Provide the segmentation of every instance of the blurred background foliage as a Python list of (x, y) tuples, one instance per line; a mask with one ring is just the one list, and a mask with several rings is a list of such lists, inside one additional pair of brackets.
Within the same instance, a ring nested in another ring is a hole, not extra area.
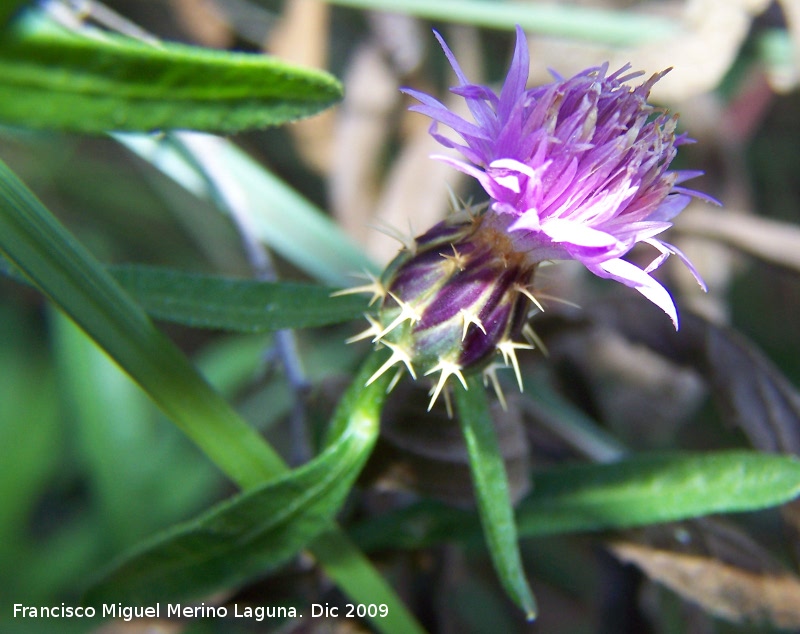
[[(139, 36), (133, 25), (160, 39), (216, 49), (272, 53), (281, 59), (330, 72), (344, 83), (344, 101), (319, 115), (279, 127), (239, 132), (228, 138), (343, 228), (341, 268), (309, 264), (259, 229), (242, 232), (242, 220), (221, 214), (214, 200), (176, 182), (174, 172), (121, 137), (1, 127), (0, 156), (91, 253), (106, 264), (145, 264), (198, 273), (308, 281), (343, 287), (350, 272), (387, 263), (398, 243), (372, 226), (421, 232), (447, 213), (449, 190), (482, 199), (460, 175), (427, 157), (436, 150), (422, 117), (407, 113), (398, 86), (409, 85), (443, 95), (451, 79), (429, 29), (441, 28), (469, 76), (497, 83), (506, 69), (516, 20), (529, 30), (534, 82), (546, 80), (549, 67), (565, 75), (606, 60), (651, 72), (674, 66), (652, 98), (681, 114), (681, 126), (699, 143), (681, 149), (679, 168), (705, 171), (693, 186), (722, 200), (722, 210), (697, 201), (676, 220), (674, 241), (688, 254), (710, 285), (706, 296), (677, 267), (663, 272), (677, 297), (683, 324), (677, 336), (656, 310), (566, 264), (543, 273), (543, 292), (554, 298), (533, 324), (549, 352), (524, 354), (525, 395), (516, 396), (510, 381), (508, 411), (494, 415), (514, 499), (524, 501), (532, 472), (573, 460), (608, 462), (632, 451), (750, 449), (800, 454), (800, 240), (800, 95), (800, 2), (740, 0), (522, 2), (247, 0), (110, 0), (103, 5), (91, 2), (38, 3), (66, 18)], [(377, 448), (340, 516), (427, 629), (432, 632), (665, 633), (800, 631), (800, 512), (795, 502), (766, 511), (589, 534), (526, 537), (521, 524), (523, 562), (539, 602), (539, 619), (528, 624), (500, 589), (480, 538), (442, 539), (474, 504), (466, 453), (457, 427), (440, 411), (424, 417), (425, 393), (404, 384), (389, 399)], [(10, 272), (0, 278), (0, 619), (5, 631), (53, 631), (54, 625), (11, 619), (9, 605), (73, 602), (100, 568), (147, 536), (194, 515), (235, 492), (230, 483), (74, 325)], [(158, 322), (216, 388), (294, 465), (306, 460), (321, 446), (327, 420), (367, 346), (343, 344), (362, 324), (328, 325), (288, 334), (242, 333)], [(346, 601), (306, 558), (300, 557), (263, 578), (208, 600), (271, 605)], [(164, 632), (241, 631), (369, 631), (369, 623), (321, 620), (161, 623)], [(90, 626), (101, 632), (144, 632), (154, 625), (110, 622)], [(248, 235), (268, 244), (269, 265), (255, 256)], [(87, 623), (63, 619), (58, 631), (85, 631)], [(245, 163), (228, 162), (222, 168), (245, 170)]]

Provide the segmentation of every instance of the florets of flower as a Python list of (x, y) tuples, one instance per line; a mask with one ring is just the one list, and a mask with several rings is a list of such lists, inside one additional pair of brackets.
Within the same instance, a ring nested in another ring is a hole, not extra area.
[[(688, 205), (691, 195), (713, 200), (678, 184), (701, 173), (668, 171), (678, 146), (691, 140), (675, 133), (677, 117), (647, 103), (651, 88), (667, 71), (657, 74), (634, 88), (627, 83), (643, 73), (629, 73), (629, 65), (609, 74), (607, 64), (584, 71), (568, 79), (558, 77), (550, 84), (526, 90), (529, 68), (528, 46), (522, 29), (517, 27), (516, 47), (506, 79), (499, 95), (488, 87), (470, 83), (439, 33), (435, 33), (460, 83), (450, 91), (466, 100), (474, 122), (462, 118), (432, 96), (409, 88), (404, 91), (421, 102), (410, 109), (432, 117), (431, 135), (445, 147), (457, 149), (465, 160), (442, 156), (435, 157), (477, 179), (492, 199), (486, 222), (508, 234), (518, 252), (525, 254), (530, 265), (547, 260), (578, 260), (596, 275), (633, 287), (665, 311), (678, 328), (677, 309), (668, 291), (650, 275), (671, 254), (678, 255), (705, 290), (697, 270), (677, 248), (656, 236), (672, 226), (671, 220)], [(622, 258), (639, 242), (649, 244), (660, 253), (644, 270)], [(453, 129), (463, 140), (463, 145), (438, 133), (438, 123)]]

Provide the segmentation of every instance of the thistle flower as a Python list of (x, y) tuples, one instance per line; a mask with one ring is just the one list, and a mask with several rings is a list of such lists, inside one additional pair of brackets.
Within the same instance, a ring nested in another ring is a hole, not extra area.
[[(550, 84), (526, 90), (529, 67), (528, 47), (522, 29), (517, 27), (516, 47), (506, 80), (499, 95), (487, 87), (470, 83), (439, 33), (435, 33), (460, 83), (450, 91), (465, 99), (475, 122), (467, 121), (427, 94), (407, 88), (405, 92), (422, 102), (410, 109), (432, 117), (431, 133), (443, 146), (459, 150), (465, 161), (443, 156), (436, 157), (478, 180), (491, 199), (487, 222), (510, 237), (515, 251), (522, 253), (531, 265), (547, 260), (578, 260), (597, 276), (613, 279), (637, 290), (667, 313), (678, 329), (676, 306), (666, 289), (650, 275), (671, 254), (678, 255), (705, 290), (698, 272), (676, 247), (656, 237), (671, 226), (671, 221), (688, 203), (691, 196), (714, 200), (678, 184), (701, 173), (668, 171), (678, 146), (691, 141), (684, 135), (675, 135), (677, 117), (646, 103), (651, 87), (668, 71), (660, 72), (633, 89), (626, 84), (643, 73), (629, 73), (629, 65), (609, 74), (607, 64), (584, 71), (568, 79), (558, 77)], [(639, 242), (651, 244), (660, 254), (643, 270), (622, 258)], [(439, 134), (437, 123), (451, 128), (464, 140), (463, 145)]]
[[(451, 92), (465, 99), (475, 122), (466, 121), (430, 95), (410, 89), (404, 91), (422, 103), (411, 108), (432, 118), (431, 134), (444, 146), (459, 150), (464, 160), (441, 156), (436, 157), (477, 179), (491, 199), (481, 210), (466, 205), (419, 237), (407, 243), (378, 280), (346, 292), (373, 292), (373, 303), (379, 300), (377, 316), (367, 316), (371, 327), (353, 339), (369, 338), (392, 353), (370, 381), (397, 365), (395, 381), (406, 371), (414, 378), (439, 373), (431, 391), (431, 407), (452, 376), (466, 386), (465, 373), (484, 371), (503, 400), (494, 371), (499, 366), (512, 367), (523, 389), (515, 350), (532, 347), (536, 339), (526, 321), (531, 312), (541, 308), (530, 290), (538, 265), (545, 260), (578, 260), (593, 273), (633, 287), (666, 312), (678, 328), (677, 310), (667, 290), (650, 275), (670, 254), (678, 255), (703, 287), (695, 268), (679, 250), (658, 237), (694, 195), (713, 200), (678, 184), (700, 173), (668, 171), (678, 146), (690, 140), (675, 133), (676, 117), (647, 103), (648, 93), (663, 71), (633, 89), (626, 84), (639, 75), (626, 66), (611, 74), (605, 65), (583, 71), (570, 79), (558, 77), (548, 85), (526, 90), (529, 62), (525, 36), (518, 26), (515, 53), (499, 96), (488, 87), (469, 83), (444, 40), (436, 35), (460, 82)], [(640, 241), (653, 246), (660, 254), (644, 270), (622, 259)], [(438, 133), (438, 123), (451, 128), (464, 140), (462, 145)]]

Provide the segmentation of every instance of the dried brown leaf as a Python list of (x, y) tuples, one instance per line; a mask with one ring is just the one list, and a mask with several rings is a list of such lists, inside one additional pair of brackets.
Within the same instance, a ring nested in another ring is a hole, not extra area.
[[(415, 120), (407, 127), (413, 130), (390, 169), (375, 204), (374, 215), (377, 225), (392, 227), (406, 233), (418, 234), (432, 226), (446, 215), (449, 205), (449, 194), (448, 185), (456, 192), (467, 179), (465, 175), (454, 170), (448, 165), (430, 158), (431, 154), (440, 153), (441, 148), (428, 133), (429, 121), (412, 112), (409, 117)], [(373, 230), (368, 237), (367, 246), (368, 253), (377, 261), (384, 263), (391, 259), (397, 252), (399, 245), (395, 238)]]
[(785, 505), (782, 509), (784, 518), (794, 529), (800, 535), (800, 500), (796, 500)]
[(606, 423), (614, 434), (623, 442), (639, 449), (659, 449), (669, 445), (677, 430), (689, 421), (702, 403), (707, 391), (703, 382), (693, 370), (681, 366), (650, 349), (632, 342), (610, 328), (596, 327), (549, 343), (552, 361), (572, 374), (579, 372), (584, 386), (591, 392), (593, 414)]
[(794, 550), (794, 554), (796, 561), (800, 561), (800, 500), (795, 500), (781, 507), (781, 514), (785, 522), (788, 526), (790, 530), (792, 543)]
[(757, 571), (730, 564), (714, 557), (673, 551), (629, 541), (614, 541), (610, 547), (615, 556), (624, 562), (633, 564), (640, 568), (652, 579), (664, 585), (691, 602), (698, 604), (714, 615), (735, 622), (749, 621), (762, 623), (769, 622), (781, 628), (800, 628), (800, 578), (787, 572)]
[(668, 38), (656, 38), (644, 45), (635, 47), (616, 47), (544, 37), (530, 38), (531, 58), (536, 60), (535, 69), (538, 73), (536, 83), (548, 80), (544, 70), (555, 67), (562, 75), (568, 76), (607, 59), (612, 68), (618, 68), (627, 63), (650, 74), (669, 68), (673, 69), (666, 77), (655, 85), (652, 94), (656, 101), (669, 103), (684, 100), (714, 90), (734, 61), (750, 29), (753, 18), (762, 12), (769, 4), (769, 0), (688, 0), (680, 3), (648, 3), (666, 17), (682, 27), (675, 36)]
[(233, 39), (233, 32), (230, 25), (214, 2), (209, 0), (171, 0), (170, 4), (176, 19), (197, 42), (206, 46), (217, 48), (224, 48), (230, 45)]
[[(394, 132), (391, 122), (400, 100), (399, 80), (377, 45), (365, 42), (356, 49), (344, 78), (345, 98), (338, 110), (333, 141), (333, 155), (337, 158), (330, 163), (329, 188), (333, 213), (348, 233), (362, 243), (366, 243), (374, 232), (368, 226), (375, 222), (374, 210), (381, 187), (382, 156)], [(395, 244), (389, 252), (393, 255), (397, 249)]]
[(800, 272), (800, 229), (797, 225), (726, 210), (713, 209), (706, 206), (691, 206), (681, 217), (675, 228), (683, 233), (708, 238), (722, 242), (762, 260)]
[(282, 58), (303, 65), (324, 69), (327, 65), (328, 35), (330, 6), (316, 0), (289, 0), (280, 19), (275, 26), (270, 38), (269, 47), (272, 53)]
[(429, 42), (430, 33), (420, 20), (410, 15), (377, 11), (371, 11), (366, 14), (374, 38), (378, 41), (389, 57), (400, 75), (405, 76), (417, 70), (422, 61)]
[[(419, 114), (406, 112), (401, 127), (404, 132), (402, 147), (387, 172), (375, 201), (372, 222), (380, 226), (392, 227), (403, 232), (420, 233), (442, 219), (449, 209), (450, 188), (457, 193), (467, 181), (467, 177), (444, 163), (431, 159), (431, 154), (449, 154), (456, 156), (456, 152), (443, 147), (428, 134), (430, 119)], [(462, 27), (450, 29), (447, 38), (468, 77), (480, 81), (480, 44), (475, 29)], [(388, 236), (374, 231), (368, 235), (367, 248), (369, 254), (378, 262), (385, 263), (396, 254), (398, 243)], [(470, 119), (465, 100), (448, 93), (438, 96), (454, 113)], [(434, 55), (441, 55), (439, 48), (434, 47)], [(455, 78), (450, 78), (449, 84), (457, 83)], [(443, 128), (439, 131), (447, 136), (448, 131)], [(426, 89), (416, 83), (415, 88)]]
[(763, 451), (785, 452), (800, 455), (800, 396), (797, 391), (768, 358), (740, 335), (706, 324), (707, 332), (705, 350), (711, 383), (719, 401), (732, 420), (742, 427), (755, 447)]
[[(329, 34), (330, 7), (325, 3), (314, 0), (289, 0), (283, 14), (273, 31), (269, 44), (269, 51), (282, 59), (313, 68), (326, 69), (328, 65), (327, 55)], [(333, 161), (332, 151), (335, 117), (333, 110), (327, 110), (316, 116), (296, 122), (287, 129), (294, 138), (297, 146), (297, 150), (310, 167), (322, 173), (328, 173)]]

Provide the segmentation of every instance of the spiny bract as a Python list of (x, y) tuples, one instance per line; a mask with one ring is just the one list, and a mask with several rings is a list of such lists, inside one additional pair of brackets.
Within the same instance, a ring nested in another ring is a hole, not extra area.
[[(454, 377), (467, 387), (463, 374), (483, 370), (503, 400), (495, 374), (497, 367), (513, 367), (521, 390), (522, 382), (516, 355), (517, 348), (532, 348), (534, 337), (527, 324), (528, 315), (538, 304), (529, 290), (535, 270), (513, 249), (506, 235), (487, 225), (485, 213), (469, 207), (463, 207), (424, 234), (409, 242), (386, 268), (380, 279), (345, 292), (370, 292), (378, 309), (376, 316), (368, 315), (369, 327), (350, 341), (370, 338), (374, 343), (387, 347), (392, 354), (369, 382), (396, 366), (397, 370), (391, 386), (406, 372), (414, 378), (433, 376), (436, 380), (432, 389), (431, 407), (443, 390), (449, 378)], [(518, 341), (524, 334), (529, 342)]]

